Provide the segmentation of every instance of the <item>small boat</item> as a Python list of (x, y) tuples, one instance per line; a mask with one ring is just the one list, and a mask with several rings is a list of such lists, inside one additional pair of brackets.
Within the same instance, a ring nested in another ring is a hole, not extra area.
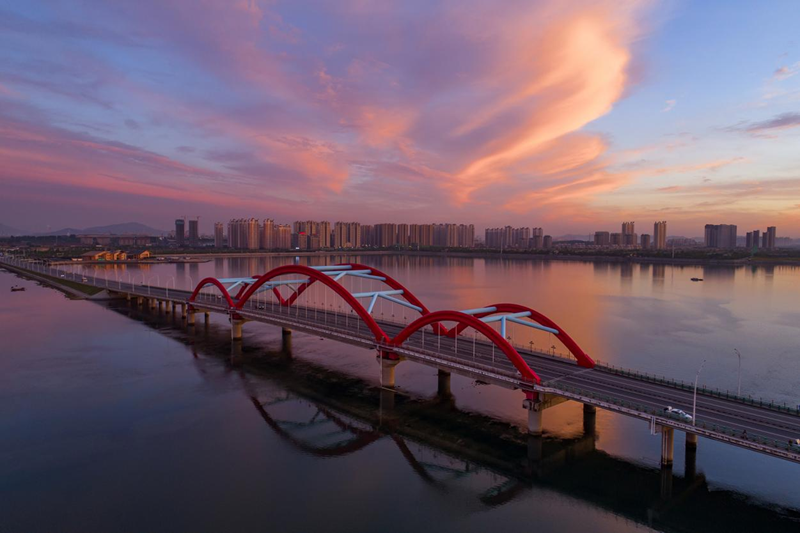
[(11, 289), (12, 293), (13, 292), (25, 291), (25, 287), (17, 286), (12, 286)]
[(691, 278), (691, 281), (696, 282), (704, 281), (703, 280), (703, 278), (700, 278), (695, 277)]

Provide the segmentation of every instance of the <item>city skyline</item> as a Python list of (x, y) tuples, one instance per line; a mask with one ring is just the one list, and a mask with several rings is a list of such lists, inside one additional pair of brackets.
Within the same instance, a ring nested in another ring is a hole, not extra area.
[(765, 7), (747, 3), (631, 2), (542, 2), (407, 4), (340, 3), (307, 9), (291, 4), (205, 2), (195, 9), (168, 2), (141, 1), (131, 4), (47, 5), (34, 3), (2, 8), (4, 30), (0, 39), (0, 136), (3, 153), (1, 223), (35, 231), (133, 220), (168, 228), (176, 212), (201, 212), (211, 220), (227, 220), (242, 212), (266, 211), (277, 218), (343, 218), (355, 211), (367, 223), (413, 219), (468, 220), (481, 229), (502, 224), (547, 226), (554, 235), (612, 229), (619, 220), (668, 219), (675, 235), (699, 236), (705, 223), (729, 223), (745, 229), (778, 225), (785, 236), (800, 237), (800, 189), (795, 152), (800, 123), (796, 102), (800, 87), (800, 43), (793, 37), (800, 4), (778, 1)]

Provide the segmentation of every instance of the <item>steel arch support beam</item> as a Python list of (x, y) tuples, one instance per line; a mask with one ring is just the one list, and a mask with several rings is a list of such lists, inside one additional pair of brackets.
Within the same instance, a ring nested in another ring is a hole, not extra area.
[(197, 285), (189, 299), (189, 303), (193, 303), (202, 288), (208, 285), (213, 285), (217, 287), (225, 298), (230, 308), (231, 307), (236, 307), (229, 293), (222, 283), (215, 278), (206, 278), (201, 281)]
[(485, 336), (502, 351), (520, 373), (523, 379), (538, 384), (542, 383), (539, 376), (531, 369), (512, 345), (490, 326), (474, 316), (465, 314), (458, 311), (437, 311), (426, 314), (407, 326), (390, 341), (392, 346), (399, 347), (415, 332), (420, 330), (429, 325), (433, 326), (443, 321), (457, 322), (457, 327), (463, 326), (462, 330), (471, 327)]
[(374, 319), (353, 295), (324, 272), (302, 265), (285, 265), (274, 269), (259, 277), (248, 289), (237, 302), (235, 307), (240, 310), (252, 295), (264, 284), (277, 277), (292, 274), (299, 274), (308, 277), (309, 281), (300, 286), (289, 298), (283, 299), (275, 288), (275, 293), (279, 298), (282, 306), (291, 306), (303, 292), (311, 285), (316, 282), (322, 283), (338, 295), (354, 310), (370, 329), (378, 342), (389, 342), (389, 338)]
[[(344, 266), (354, 270), (369, 270), (371, 275), (383, 278), (383, 282), (393, 290), (402, 290), (402, 297), (407, 302), (421, 309), (420, 314), (424, 316), (432, 312), (409, 290), (403, 285), (393, 278), (385, 273), (373, 267), (366, 265), (355, 263), (347, 263), (339, 266)], [(443, 335), (447, 333), (447, 329), (441, 324), (434, 325), (434, 334)]]
[[(595, 362), (565, 331), (552, 320), (541, 313), (533, 309), (522, 305), (509, 303), (500, 303), (485, 307), (486, 311), (474, 314), (475, 318), (482, 318), (497, 313), (513, 313), (530, 312), (529, 318), (541, 325), (558, 331), (559, 333), (554, 336), (565, 346), (576, 359), (579, 366), (587, 368), (595, 368)], [(453, 336), (458, 332), (460, 333), (467, 326), (457, 325), (455, 330), (449, 332), (448, 336)]]

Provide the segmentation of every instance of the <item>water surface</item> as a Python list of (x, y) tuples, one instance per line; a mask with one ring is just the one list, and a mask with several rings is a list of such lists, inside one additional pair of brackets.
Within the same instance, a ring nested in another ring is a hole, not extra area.
[[(580, 406), (569, 402), (545, 412), (543, 460), (531, 460), (527, 438), (516, 429), (524, 420), (520, 394), (453, 376), (453, 400), (436, 398), (436, 371), (410, 362), (398, 365), (395, 410), (381, 404), (376, 361), (372, 352), (296, 333), (292, 359), (280, 353), (280, 332), (266, 325), (247, 323), (242, 349), (232, 349), (225, 319), (214, 315), (210, 325), (188, 329), (174, 318), (130, 307), (126, 302), (72, 301), (54, 291), (0, 272), (2, 355), (0, 359), (0, 531), (164, 530), (403, 531), (435, 527), (443, 531), (474, 531), (534, 524), (542, 531), (625, 531), (651, 528), (663, 531), (793, 530), (798, 524), (800, 466), (702, 439), (694, 459), (685, 457), (682, 438), (678, 436), (670, 490), (665, 492), (658, 462), (660, 444), (645, 423), (600, 411), (594, 424), (586, 425)], [(400, 280), (432, 309), (467, 309), (505, 301), (527, 304), (551, 316), (596, 359), (690, 381), (704, 358), (703, 383), (735, 390), (738, 378), (735, 348), (742, 352), (742, 392), (784, 402), (798, 402), (800, 271), (790, 268), (713, 268), (391, 256), (335, 257), (374, 265)], [(232, 258), (191, 265), (155, 265), (147, 268), (85, 267), (112, 280), (138, 276), (185, 288), (205, 276), (230, 277), (260, 273), (292, 258)], [(552, 340), (518, 331), (515, 342), (546, 346)], [(10, 294), (9, 287), (22, 282), (28, 290)]]

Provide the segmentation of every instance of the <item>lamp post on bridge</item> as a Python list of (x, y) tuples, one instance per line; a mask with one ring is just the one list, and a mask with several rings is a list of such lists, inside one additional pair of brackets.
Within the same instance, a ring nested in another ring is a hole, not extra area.
[(175, 280), (174, 276), (170, 276), (167, 280), (165, 284), (166, 295), (167, 299), (169, 299), (169, 295), (168, 290), (169, 281), (172, 280), (173, 285), (173, 289), (176, 289), (175, 284)]
[(734, 349), (734, 351), (738, 357), (738, 379), (737, 392), (737, 396), (741, 396), (741, 354), (738, 349)]
[(152, 279), (156, 279), (158, 285), (160, 286), (160, 280), (159, 275), (155, 275), (147, 280), (148, 288), (148, 295), (150, 295), (151, 294), (150, 289), (151, 287), (150, 282)]
[(693, 400), (692, 424), (696, 426), (696, 413), (697, 393), (697, 389), (699, 376), (707, 360), (703, 360), (702, 364), (698, 370), (695, 378)]

